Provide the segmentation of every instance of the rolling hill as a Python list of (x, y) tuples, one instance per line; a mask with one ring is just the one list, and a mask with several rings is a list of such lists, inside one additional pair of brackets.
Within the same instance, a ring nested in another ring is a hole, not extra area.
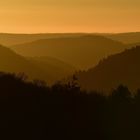
[(40, 34), (42, 33), (38, 34), (20, 34), (4, 33), (0, 33), (0, 43), (4, 45), (5, 46), (9, 46), (18, 44), (30, 42), (41, 39), (53, 38), (66, 37), (71, 37), (80, 36), (83, 34), (77, 33), (44, 33)]
[(106, 38), (102, 36), (96, 35), (84, 35), (86, 36), (77, 37), (79, 36), (73, 37), (63, 37), (57, 38), (43, 39), (27, 43), (11, 46), (12, 49), (21, 55), (30, 57), (35, 56), (48, 56), (56, 58), (64, 61), (75, 66), (76, 67), (80, 69), (88, 69), (88, 68), (96, 65), (100, 59), (101, 59), (111, 54), (113, 54), (119, 52), (120, 52), (126, 48), (128, 47), (124, 45), (124, 44), (117, 41), (114, 41), (110, 39)]
[(140, 32), (131, 32), (129, 33), (125, 33), (111, 34), (104, 34), (104, 36), (117, 41), (127, 44), (133, 44), (139, 42), (140, 42)]
[(111, 89), (116, 87), (121, 84), (128, 86), (130, 89), (131, 90), (133, 91), (139, 88), (140, 84), (140, 76), (139, 78), (140, 72), (140, 47), (134, 47), (136, 48), (129, 49), (124, 51), (124, 52), (109, 56), (108, 58), (101, 60), (97, 66), (88, 70), (89, 71), (79, 72), (77, 75), (79, 84), (80, 84), (83, 89), (92, 90), (106, 91), (110, 91)]
[(30, 34), (21, 34), (5, 33), (0, 33), (0, 43), (4, 45), (5, 46), (9, 46), (31, 42), (42, 39), (59, 38), (64, 38), (75, 37), (79, 37), (87, 35), (98, 35), (106, 37), (120, 42), (128, 44), (140, 42), (140, 32), (129, 32), (131, 33), (127, 32), (129, 33), (46, 33)]
[(0, 47), (0, 71), (14, 73), (24, 73), (29, 76), (30, 79), (37, 79), (44, 80), (49, 84), (50, 84), (65, 77), (66, 76), (73, 73), (75, 69), (69, 65), (65, 64), (65, 63), (55, 59), (51, 58), (48, 59), (48, 61), (47, 61), (47, 57), (45, 62), (43, 62), (39, 59), (35, 58), (31, 58), (33, 59), (23, 57), (17, 54), (8, 48), (1, 46)]

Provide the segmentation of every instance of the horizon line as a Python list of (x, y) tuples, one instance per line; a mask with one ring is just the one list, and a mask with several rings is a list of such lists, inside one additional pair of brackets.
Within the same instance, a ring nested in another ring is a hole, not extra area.
[(140, 33), (140, 31), (129, 31), (127, 32), (34, 32), (30, 33), (26, 32), (0, 32), (0, 34), (21, 34), (25, 35), (38, 34), (118, 34), (133, 33)]

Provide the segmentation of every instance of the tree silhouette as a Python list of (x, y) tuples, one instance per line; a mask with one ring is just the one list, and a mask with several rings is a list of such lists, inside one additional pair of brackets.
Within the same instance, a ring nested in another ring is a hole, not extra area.
[(140, 94), (139, 89), (135, 97), (131, 94), (127, 87), (121, 85), (117, 88), (107, 97), (97, 92), (89, 92), (81, 91), (77, 85), (74, 86), (75, 81), (71, 84), (66, 84), (58, 83), (50, 87), (44, 85), (44, 84), (32, 81), (25, 80), (19, 76), (19, 77), (13, 74), (0, 73), (0, 126), (1, 138), (3, 135), (5, 139), (11, 139), (11, 138), (24, 140), (53, 139), (69, 139), (67, 140), (76, 139), (87, 139), (110, 140), (121, 140), (128, 139), (126, 140), (138, 139), (140, 138), (139, 134), (140, 118)]

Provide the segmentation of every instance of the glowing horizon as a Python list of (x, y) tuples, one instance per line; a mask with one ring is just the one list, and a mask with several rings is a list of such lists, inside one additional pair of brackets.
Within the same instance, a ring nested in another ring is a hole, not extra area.
[(111, 33), (132, 32), (136, 32), (140, 31), (140, 21), (139, 17), (140, 13), (140, 1), (136, 0), (78, 0), (70, 0), (72, 1), (64, 0), (6, 0), (4, 1), (0, 1), (0, 15), (1, 19), (0, 26), (0, 32), (7, 33), (79, 33)]

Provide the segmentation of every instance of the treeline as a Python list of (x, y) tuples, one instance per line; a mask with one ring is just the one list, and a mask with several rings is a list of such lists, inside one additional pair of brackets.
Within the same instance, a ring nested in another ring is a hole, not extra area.
[(87, 140), (91, 139), (96, 140), (125, 140), (140, 139), (140, 90), (135, 94), (131, 94), (127, 87), (121, 85), (116, 89), (108, 96), (95, 92), (88, 93), (84, 91), (81, 91), (75, 81), (64, 85), (65, 84), (58, 83), (51, 87), (46, 86), (44, 82), (38, 81), (36, 80), (32, 82), (26, 81), (26, 77), (23, 75), (15, 76), (15, 75), (0, 73), (0, 132), (2, 139), (6, 139), (33, 140), (48, 140), (53, 139), (78, 140), (82, 139)]

